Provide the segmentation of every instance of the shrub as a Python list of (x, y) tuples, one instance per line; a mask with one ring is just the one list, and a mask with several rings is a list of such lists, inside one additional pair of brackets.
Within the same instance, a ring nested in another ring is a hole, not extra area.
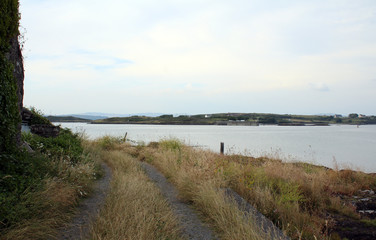
[(113, 150), (116, 146), (122, 142), (122, 139), (118, 137), (106, 136), (103, 137), (98, 139), (97, 142), (99, 146), (100, 147), (105, 150)]
[(42, 111), (35, 108), (36, 107), (31, 107), (30, 111), (31, 111), (33, 115), (31, 119), (31, 125), (40, 125), (38, 124), (45, 125), (52, 125), (52, 124), (47, 118), (43, 117), (43, 113)]
[(160, 141), (159, 146), (166, 150), (179, 151), (182, 149), (183, 144), (180, 140), (176, 139), (173, 139), (169, 140), (164, 140)]
[(68, 188), (75, 193), (83, 195), (86, 187), (93, 177), (92, 173), (94, 168), (93, 164), (80, 164), (88, 159), (83, 157), (83, 150), (80, 139), (77, 134), (72, 134), (70, 130), (62, 129), (61, 134), (55, 138), (46, 138), (29, 133), (23, 135), (24, 140), (36, 151), (32, 153), (21, 151), (9, 154), (1, 153), (0, 158), (0, 230), (3, 230), (34, 217), (38, 211), (44, 211), (41, 207), (47, 199), (35, 199), (42, 192), (50, 191), (46, 185), (49, 182), (54, 185), (63, 187), (68, 184)]
[(49, 171), (48, 165), (45, 158), (39, 155), (30, 155), (29, 153), (21, 151), (21, 152), (10, 154), (1, 154), (0, 157), (0, 220), (1, 224), (0, 229), (20, 220), (27, 217), (28, 206), (18, 204), (20, 201), (25, 191), (32, 191), (37, 189), (41, 186), (41, 181)]
[(60, 157), (64, 157), (68, 160), (73, 163), (77, 163), (79, 161), (83, 151), (83, 149), (81, 145), (81, 141), (78, 134), (74, 134), (68, 129), (61, 129), (60, 133), (57, 137), (53, 138), (47, 138), (32, 134), (31, 133), (23, 134), (24, 141), (30, 145), (32, 149), (48, 156)]

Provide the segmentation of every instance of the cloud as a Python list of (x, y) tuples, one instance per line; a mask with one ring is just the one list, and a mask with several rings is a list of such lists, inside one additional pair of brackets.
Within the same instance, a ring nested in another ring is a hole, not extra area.
[(320, 82), (316, 83), (309, 83), (310, 88), (316, 91), (325, 92), (326, 92), (330, 91), (329, 87), (324, 83)]
[[(83, 112), (89, 111), (88, 107), (112, 105), (116, 102), (134, 101), (127, 96), (154, 96), (148, 104), (137, 103), (133, 108), (141, 108), (135, 112), (150, 112), (156, 107), (173, 101), (183, 106), (192, 98), (204, 100), (211, 99), (210, 104), (204, 104), (208, 112), (212, 109), (221, 109), (216, 105), (225, 95), (238, 96), (270, 96), (272, 103), (276, 92), (296, 94), (309, 88), (314, 100), (319, 94), (335, 88), (339, 95), (332, 95), (332, 102), (343, 102), (348, 89), (353, 89), (359, 79), (372, 79), (376, 74), (376, 45), (375, 18), (376, 4), (372, 1), (268, 1), (250, 0), (229, 1), (169, 0), (157, 1), (99, 0), (33, 1), (21, 0), (22, 25), (27, 29), (26, 57), (25, 102), (30, 105), (45, 105), (52, 109), (67, 109), (78, 103), (67, 100), (60, 103), (59, 108), (52, 106), (58, 102), (49, 101), (46, 96), (39, 96), (41, 87), (53, 93), (70, 96), (78, 94), (92, 100), (80, 103)], [(372, 96), (371, 89), (356, 85), (356, 94)], [(228, 108), (238, 108), (238, 102), (230, 99), (225, 103)], [(98, 103), (97, 95), (105, 97)], [(84, 89), (73, 93), (70, 89)], [(300, 108), (294, 105), (290, 111)]]

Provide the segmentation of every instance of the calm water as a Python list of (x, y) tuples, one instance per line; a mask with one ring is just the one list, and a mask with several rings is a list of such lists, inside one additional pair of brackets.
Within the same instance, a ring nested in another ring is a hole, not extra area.
[(300, 126), (296, 127), (290, 126), (186, 126), (164, 125), (129, 125), (105, 124), (101, 125), (80, 123), (59, 123), (64, 127), (70, 128), (75, 132), (85, 132), (88, 137), (92, 139), (106, 135), (119, 136), (123, 137), (128, 132), (127, 138), (139, 142), (147, 143), (151, 141), (157, 141), (161, 139), (177, 138), (189, 145), (210, 149), (219, 153), (220, 142), (225, 142), (225, 153), (239, 153), (254, 156), (268, 156), (277, 157), (287, 160), (297, 160), (309, 162), (330, 167), (334, 167), (334, 162), (337, 162), (340, 167), (348, 167), (368, 172), (376, 172), (376, 125), (355, 126), (345, 125), (341, 125), (308, 127)]

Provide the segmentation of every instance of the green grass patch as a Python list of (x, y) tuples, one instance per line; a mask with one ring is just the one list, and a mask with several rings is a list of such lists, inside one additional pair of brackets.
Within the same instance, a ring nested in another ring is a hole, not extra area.
[(57, 229), (69, 217), (69, 213), (80, 197), (87, 196), (90, 192), (91, 184), (100, 174), (99, 165), (95, 160), (95, 152), (84, 151), (83, 140), (77, 135), (66, 129), (62, 129), (59, 136), (54, 138), (46, 138), (31, 134), (23, 134), (23, 138), (35, 152), (18, 151), (10, 154), (0, 154), (0, 239), (50, 239)]

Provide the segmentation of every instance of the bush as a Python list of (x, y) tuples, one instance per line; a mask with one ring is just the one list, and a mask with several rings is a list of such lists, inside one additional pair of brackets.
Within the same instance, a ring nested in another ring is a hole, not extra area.
[(160, 141), (159, 146), (161, 146), (163, 149), (175, 151), (180, 151), (182, 149), (183, 145), (183, 144), (180, 140), (176, 139), (171, 139), (169, 140), (164, 140)]
[(47, 118), (43, 117), (43, 113), (42, 111), (35, 108), (36, 107), (31, 107), (30, 111), (31, 111), (33, 115), (31, 119), (31, 125), (52, 125), (52, 124)]
[(0, 229), (7, 226), (16, 221), (27, 217), (28, 206), (24, 206), (18, 205), (23, 195), (26, 190), (32, 191), (40, 187), (41, 181), (49, 171), (47, 160), (43, 156), (37, 155), (31, 155), (26, 152), (22, 151), (14, 154), (0, 154), (0, 221), (1, 222)]
[(98, 143), (101, 148), (105, 150), (113, 150), (115, 147), (116, 146), (122, 142), (122, 139), (118, 137), (106, 136), (103, 137), (97, 140)]
[(61, 129), (60, 133), (57, 137), (53, 138), (47, 138), (29, 133), (23, 135), (24, 141), (28, 143), (32, 149), (48, 156), (60, 157), (64, 157), (68, 160), (73, 163), (77, 163), (80, 159), (83, 151), (83, 149), (81, 145), (81, 141), (78, 134), (74, 134), (68, 129)]
[[(70, 130), (63, 129), (57, 138), (46, 138), (29, 133), (23, 135), (24, 141), (30, 144), (31, 148), (35, 150), (35, 153), (29, 153), (25, 151), (20, 151), (9, 154), (0, 153), (0, 230), (7, 228), (19, 222), (32, 217), (35, 213), (33, 209), (39, 204), (31, 199), (32, 193), (39, 191), (44, 188), (45, 179), (52, 177), (58, 177), (64, 175), (58, 161), (63, 161), (68, 166), (73, 166), (83, 160), (82, 156), (83, 150), (80, 139), (77, 134), (72, 134)], [(62, 181), (69, 181), (69, 177), (65, 177)]]

